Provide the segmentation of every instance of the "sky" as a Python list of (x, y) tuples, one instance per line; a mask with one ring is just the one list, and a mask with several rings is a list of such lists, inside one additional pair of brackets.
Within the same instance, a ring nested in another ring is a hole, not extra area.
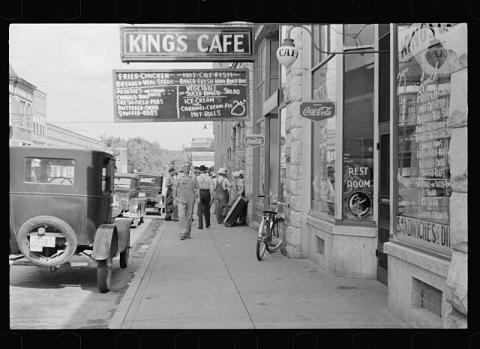
[(120, 56), (120, 24), (11, 24), (9, 34), (9, 61), (17, 75), (31, 83), (47, 94), (47, 121), (91, 137), (98, 137), (103, 134), (125, 138), (141, 137), (153, 142), (158, 142), (162, 148), (173, 150), (181, 150), (184, 145), (189, 145), (192, 138), (213, 137), (213, 122), (182, 122), (114, 123), (113, 98), (113, 69), (189, 69), (212, 68), (212, 63), (167, 63), (159, 62), (122, 64)]

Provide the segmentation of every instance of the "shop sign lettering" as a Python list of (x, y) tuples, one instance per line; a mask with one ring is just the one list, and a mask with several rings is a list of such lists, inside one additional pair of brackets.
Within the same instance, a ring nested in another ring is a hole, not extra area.
[(246, 135), (244, 138), (244, 142), (246, 146), (252, 147), (263, 146), (265, 142), (264, 136), (260, 134), (255, 134), (251, 135)]
[(243, 120), (248, 118), (248, 72), (244, 69), (199, 70), (114, 70), (114, 102), (115, 122), (183, 121)]
[(448, 23), (422, 23), (420, 24), (414, 24), (405, 31), (399, 32), (399, 36), (404, 35), (400, 39), (400, 60), (404, 62), (426, 49), (436, 39), (440, 37), (451, 29), (452, 25)]
[(252, 29), (248, 27), (214, 26), (186, 26), (181, 27), (175, 26), (141, 27), (121, 27), (121, 58), (123, 62), (134, 61), (253, 61)]
[(300, 114), (304, 117), (310, 119), (314, 121), (318, 121), (333, 117), (335, 114), (335, 103), (328, 101), (316, 101), (314, 102), (305, 102), (301, 103), (300, 108)]
[(412, 218), (403, 216), (397, 216), (397, 227), (396, 234), (398, 235), (407, 236), (414, 239), (421, 240), (433, 244), (442, 246), (450, 249), (450, 229), (449, 225), (441, 224)]

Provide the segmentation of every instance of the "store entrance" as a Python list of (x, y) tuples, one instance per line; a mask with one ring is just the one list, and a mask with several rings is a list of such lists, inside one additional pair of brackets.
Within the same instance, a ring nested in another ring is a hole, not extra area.
[[(379, 80), (378, 123), (379, 127), (378, 131), (379, 137), (379, 176), (378, 183), (379, 187), (378, 204), (378, 235), (377, 258), (377, 280), (385, 284), (388, 282), (388, 265), (387, 254), (384, 253), (383, 248), (384, 243), (388, 242), (390, 233), (390, 166), (390, 53), (379, 53)], [(379, 39), (378, 46), (380, 51), (389, 50), (390, 46), (389, 24), (379, 24)]]

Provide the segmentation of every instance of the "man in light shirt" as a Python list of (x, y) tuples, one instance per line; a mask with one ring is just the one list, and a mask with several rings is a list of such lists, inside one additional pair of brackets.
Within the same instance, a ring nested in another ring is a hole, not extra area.
[(203, 229), (203, 217), (205, 217), (205, 222), (206, 228), (210, 228), (210, 205), (211, 197), (210, 193), (211, 185), (211, 180), (208, 174), (206, 174), (206, 169), (204, 165), (200, 165), (200, 173), (197, 178), (198, 191), (197, 208), (197, 214), (199, 221), (198, 229)]
[(214, 197), (216, 206), (215, 209), (218, 224), (222, 224), (227, 212), (228, 208), (228, 191), (232, 185), (226, 177), (228, 171), (224, 168), (219, 168), (218, 175), (214, 184), (213, 189)]
[(197, 192), (195, 179), (189, 175), (190, 169), (190, 164), (186, 164), (182, 167), (182, 171), (174, 184), (174, 201), (178, 206), (178, 214), (181, 227), (180, 238), (182, 240), (191, 238), (191, 227), (193, 212), (193, 207), (196, 200)]

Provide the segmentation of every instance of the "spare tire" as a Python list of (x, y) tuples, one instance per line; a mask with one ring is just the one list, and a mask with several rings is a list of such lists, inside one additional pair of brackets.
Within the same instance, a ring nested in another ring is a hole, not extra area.
[[(65, 263), (74, 255), (77, 248), (77, 238), (74, 230), (68, 223), (61, 219), (53, 216), (37, 216), (28, 220), (22, 225), (17, 234), (17, 239), (20, 250), (23, 255), (34, 264), (39, 266), (52, 267), (58, 266)], [(57, 256), (50, 258), (47, 256), (41, 256), (41, 253), (38, 253), (30, 251), (29, 234), (35, 231), (37, 227), (46, 226), (57, 231), (63, 235), (66, 239), (64, 252)]]

